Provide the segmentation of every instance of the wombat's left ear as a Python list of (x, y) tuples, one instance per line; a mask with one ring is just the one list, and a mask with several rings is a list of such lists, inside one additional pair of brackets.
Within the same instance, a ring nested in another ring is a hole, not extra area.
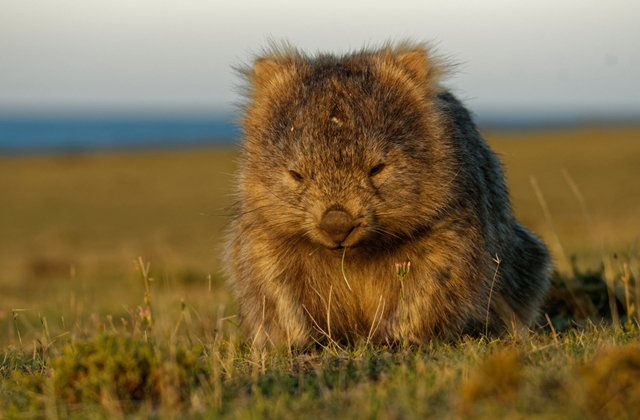
[(256, 61), (254, 65), (252, 81), (255, 87), (259, 88), (263, 87), (278, 74), (283, 71), (282, 65), (271, 59), (267, 58), (261, 58)]
[(430, 75), (430, 67), (427, 60), (427, 53), (423, 50), (415, 50), (407, 52), (403, 52), (396, 57), (396, 61), (415, 78), (421, 80), (426, 80)]

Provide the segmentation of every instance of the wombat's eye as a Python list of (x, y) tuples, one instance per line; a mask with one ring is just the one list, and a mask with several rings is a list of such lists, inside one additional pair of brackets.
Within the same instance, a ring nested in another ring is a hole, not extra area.
[(380, 163), (372, 168), (369, 173), (369, 176), (372, 177), (382, 172), (386, 165), (384, 163)]
[(290, 175), (294, 180), (299, 182), (303, 180), (302, 174), (301, 176), (298, 172), (291, 170), (289, 170), (289, 173)]

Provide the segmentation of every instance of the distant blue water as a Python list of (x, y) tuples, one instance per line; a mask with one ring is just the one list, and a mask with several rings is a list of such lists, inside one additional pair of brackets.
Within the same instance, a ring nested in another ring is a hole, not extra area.
[[(91, 152), (105, 150), (122, 150), (164, 148), (176, 148), (213, 145), (232, 145), (239, 137), (239, 129), (227, 118), (162, 118), (158, 117), (138, 118), (87, 118), (53, 117), (47, 118), (37, 117), (9, 117), (0, 115), (0, 154), (61, 153)], [(498, 112), (476, 115), (475, 120), (483, 128), (510, 129), (561, 128), (585, 124), (640, 123), (640, 113), (621, 113), (601, 114), (595, 117), (568, 111), (552, 113)]]
[(231, 122), (220, 119), (204, 119), (174, 118), (165, 119), (157, 118), (135, 119), (114, 118), (110, 119), (38, 118), (0, 118), (0, 153), (7, 154), (37, 153), (44, 152), (77, 152), (107, 150), (123, 150), (163, 147), (180, 147), (200, 145), (231, 144), (238, 135), (238, 130)]

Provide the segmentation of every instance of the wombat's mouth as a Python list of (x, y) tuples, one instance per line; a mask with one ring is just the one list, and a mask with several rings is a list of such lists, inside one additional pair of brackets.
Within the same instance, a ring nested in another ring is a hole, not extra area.
[(367, 221), (363, 216), (353, 218), (351, 213), (338, 206), (327, 209), (316, 225), (315, 234), (317, 241), (328, 249), (339, 250), (356, 246), (361, 241), (366, 231)]
[(330, 250), (342, 250), (345, 248), (357, 248), (359, 244), (362, 240), (366, 233), (366, 228), (362, 226), (356, 226), (349, 231), (346, 235), (336, 237), (335, 235), (331, 235), (319, 228), (319, 232), (318, 238), (321, 245)]

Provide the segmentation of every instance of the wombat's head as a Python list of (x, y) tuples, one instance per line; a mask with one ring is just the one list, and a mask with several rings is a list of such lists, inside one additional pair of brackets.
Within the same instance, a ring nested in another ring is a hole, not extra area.
[(447, 134), (446, 119), (437, 105), (438, 79), (444, 66), (430, 58), (428, 50), (418, 45), (401, 44), (372, 51), (366, 50), (341, 57), (326, 55), (309, 57), (291, 48), (275, 49), (255, 60), (254, 65), (240, 70), (247, 80), (243, 119), (244, 151), (239, 183), (241, 211), (253, 218), (268, 235), (281, 237), (296, 242), (305, 241), (330, 248), (355, 247), (405, 239), (428, 226), (450, 197), (450, 184), (456, 170)]

